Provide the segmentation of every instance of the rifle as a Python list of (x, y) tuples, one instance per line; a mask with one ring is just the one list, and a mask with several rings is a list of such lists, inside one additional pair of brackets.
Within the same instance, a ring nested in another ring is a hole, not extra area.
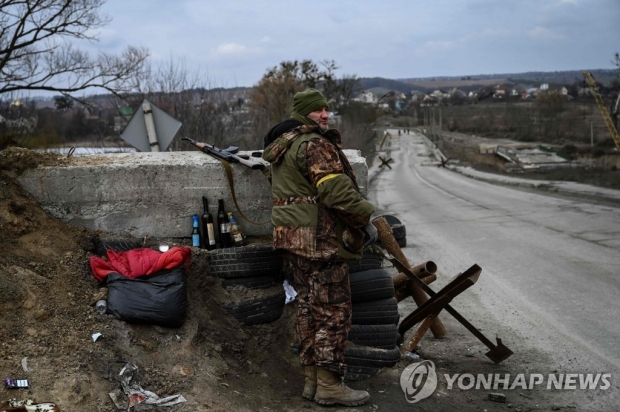
[(270, 222), (254, 222), (245, 216), (238, 206), (235, 194), (232, 172), (229, 163), (239, 163), (253, 170), (260, 170), (267, 178), (271, 185), (271, 176), (270, 169), (265, 167), (265, 165), (259, 162), (249, 160), (249, 157), (242, 156), (236, 154), (240, 148), (236, 146), (231, 146), (226, 149), (220, 149), (210, 144), (199, 142), (193, 139), (184, 136), (181, 140), (185, 140), (188, 141), (204, 153), (211, 155), (221, 161), (224, 166), (227, 176), (232, 198), (239, 215), (252, 224), (262, 225)]
[(264, 170), (265, 166), (264, 164), (250, 160), (244, 155), (237, 155), (239, 147), (235, 146), (231, 146), (226, 149), (220, 149), (207, 143), (202, 143), (188, 137), (184, 137), (180, 140), (184, 140), (188, 141), (200, 150), (207, 154), (211, 155), (222, 160), (232, 163), (240, 163), (249, 168), (256, 170)]

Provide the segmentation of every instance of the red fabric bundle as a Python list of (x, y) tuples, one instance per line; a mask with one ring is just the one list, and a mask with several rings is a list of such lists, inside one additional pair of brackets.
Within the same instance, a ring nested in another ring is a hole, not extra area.
[(112, 250), (107, 250), (106, 255), (108, 260), (95, 256), (90, 257), (90, 264), (93, 275), (98, 281), (102, 283), (110, 273), (118, 273), (126, 277), (133, 279), (145, 275), (150, 275), (160, 271), (172, 269), (184, 264), (187, 272), (191, 258), (191, 248), (176, 246), (163, 253), (149, 248), (143, 248), (133, 249), (128, 251), (116, 252)]

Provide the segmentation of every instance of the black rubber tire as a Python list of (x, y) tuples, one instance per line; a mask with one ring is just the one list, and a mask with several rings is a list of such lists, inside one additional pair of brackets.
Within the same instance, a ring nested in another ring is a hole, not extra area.
[(396, 239), (397, 243), (399, 246), (399, 247), (403, 248), (407, 246), (407, 240), (405, 236), (404, 238)]
[(401, 354), (400, 349), (395, 346), (390, 349), (382, 349), (360, 346), (351, 346), (346, 348), (345, 349), (345, 362), (350, 366), (356, 366), (376, 368), (381, 368), (392, 367), (400, 360)]
[(379, 269), (382, 267), (382, 262), (383, 258), (379, 255), (375, 253), (369, 252), (364, 252), (362, 259), (359, 261), (349, 263), (349, 273), (355, 273), (368, 270)]
[(238, 247), (219, 249), (210, 252), (209, 273), (211, 276), (228, 279), (232, 278), (255, 277), (278, 274), (282, 271), (283, 261), (281, 251), (274, 251), (271, 244), (264, 245), (251, 245), (242, 247)]
[(374, 269), (350, 274), (350, 280), (352, 300), (353, 303), (384, 299), (394, 297), (394, 287), (392, 279), (389, 273), (382, 269)]
[(257, 277), (277, 274), (282, 271), (282, 260), (277, 260), (259, 259), (252, 263), (248, 262), (242, 263), (218, 264), (215, 265), (209, 264), (209, 273), (211, 276), (225, 279), (249, 277)]
[(359, 263), (349, 264), (349, 273), (355, 273), (372, 270), (379, 269), (383, 268), (380, 262), (376, 262), (378, 263)]
[(245, 262), (257, 258), (262, 258), (270, 256), (278, 256), (282, 257), (283, 254), (281, 250), (274, 250), (272, 244), (254, 244), (246, 246), (219, 249), (215, 249), (209, 252), (211, 261), (216, 262), (223, 261), (227, 262), (230, 261)]
[(385, 349), (390, 349), (396, 346), (398, 338), (398, 330), (396, 324), (390, 323), (392, 324), (372, 325), (352, 325), (348, 337), (349, 341), (357, 345)]
[(285, 299), (285, 295), (284, 291), (279, 291), (278, 293), (260, 298), (256, 298), (230, 304), (224, 305), (224, 309), (230, 314), (234, 316), (237, 320), (247, 325), (261, 324), (271, 322), (280, 318), (283, 311)]
[(401, 224), (396, 224), (391, 226), (394, 238), (398, 240), (406, 237), (406, 230), (405, 225)]
[(245, 287), (249, 289), (263, 289), (271, 287), (277, 284), (282, 283), (282, 276), (280, 272), (276, 274), (268, 275), (264, 276), (252, 277), (238, 278), (226, 279), (222, 281), (222, 287), (227, 288), (225, 287), (240, 285)]
[(396, 297), (355, 303), (352, 307), (352, 325), (373, 325), (394, 324), (394, 319), (398, 317), (398, 303)]
[(393, 322), (397, 327), (400, 322), (401, 315), (398, 312)]
[(376, 262), (380, 262), (383, 260), (381, 256), (379, 254), (368, 251), (364, 251), (361, 261), (364, 262), (369, 263)]
[(385, 214), (387, 215), (382, 215), (390, 226), (397, 224), (401, 224), (402, 222), (396, 217), (392, 215), (389, 215)]
[(142, 240), (138, 239), (98, 239), (95, 243), (95, 254), (102, 257), (106, 256), (106, 250), (112, 250), (116, 252), (127, 251), (138, 248), (142, 248), (143, 246)]
[(347, 381), (358, 381), (368, 379), (377, 374), (383, 369), (381, 368), (368, 367), (360, 366), (353, 366), (347, 365), (347, 372), (343, 378)]

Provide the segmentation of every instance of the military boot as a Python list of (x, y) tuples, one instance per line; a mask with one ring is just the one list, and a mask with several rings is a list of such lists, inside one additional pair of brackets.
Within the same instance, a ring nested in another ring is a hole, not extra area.
[(317, 387), (317, 369), (316, 365), (310, 365), (308, 366), (304, 366), (305, 384), (303, 392), (302, 397), (309, 400), (313, 400), (316, 393)]
[(337, 374), (327, 369), (317, 367), (317, 390), (314, 399), (318, 404), (325, 405), (330, 405), (337, 404), (345, 406), (358, 406), (363, 404), (371, 397), (367, 391), (354, 390), (346, 386)]

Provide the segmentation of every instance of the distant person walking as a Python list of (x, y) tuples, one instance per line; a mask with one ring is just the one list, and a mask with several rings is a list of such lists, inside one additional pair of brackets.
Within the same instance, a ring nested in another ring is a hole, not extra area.
[(306, 379), (302, 396), (323, 405), (337, 404), (351, 406), (364, 404), (370, 397), (367, 391), (352, 390), (341, 381), (345, 373), (344, 350), (351, 323), (352, 304), (347, 261), (360, 260), (364, 244), (376, 240), (377, 232), (369, 220), (375, 208), (360, 195), (355, 175), (342, 149), (340, 135), (337, 130), (328, 128), (329, 115), (327, 102), (319, 91), (311, 88), (294, 95), (292, 117), (274, 126), (265, 137), (263, 158), (272, 164), (272, 191), (274, 199), (272, 214), (274, 248), (285, 250), (285, 259), (292, 272), (293, 284), (298, 293), (295, 327), (300, 359)]

